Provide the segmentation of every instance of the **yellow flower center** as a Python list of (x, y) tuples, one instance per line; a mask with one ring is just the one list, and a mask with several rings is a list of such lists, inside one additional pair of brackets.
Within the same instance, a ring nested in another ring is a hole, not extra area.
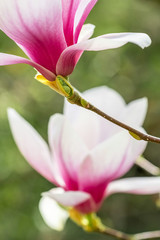
[(58, 75), (54, 81), (50, 81), (45, 78), (45, 77), (38, 73), (35, 77), (35, 79), (42, 83), (43, 84), (48, 86), (55, 91), (65, 97), (67, 97), (67, 98), (72, 96), (74, 92), (74, 91), (68, 80), (64, 77), (60, 75)]

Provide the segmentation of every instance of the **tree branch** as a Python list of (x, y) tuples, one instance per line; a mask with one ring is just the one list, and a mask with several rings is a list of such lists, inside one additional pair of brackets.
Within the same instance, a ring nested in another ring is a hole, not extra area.
[(155, 238), (160, 238), (160, 231), (154, 231), (146, 232), (135, 234), (127, 234), (116, 230), (111, 228), (105, 227), (107, 228), (101, 229), (96, 230), (98, 231), (94, 231), (105, 235), (108, 235), (114, 237), (118, 239), (125, 240), (136, 240), (151, 239), (153, 240)]
[(70, 103), (75, 104), (91, 111), (99, 115), (105, 119), (119, 126), (124, 129), (128, 130), (131, 136), (138, 140), (150, 141), (151, 142), (160, 143), (160, 138), (147, 134), (143, 133), (139, 131), (116, 119), (111, 116), (110, 116), (97, 108), (80, 96), (78, 92), (74, 91), (72, 95), (69, 97), (67, 97), (67, 99)]
[(150, 162), (146, 159), (144, 157), (140, 156), (141, 157), (138, 157), (136, 161), (136, 165), (140, 167), (146, 171), (147, 172), (154, 176), (160, 176), (160, 168), (159, 168)]

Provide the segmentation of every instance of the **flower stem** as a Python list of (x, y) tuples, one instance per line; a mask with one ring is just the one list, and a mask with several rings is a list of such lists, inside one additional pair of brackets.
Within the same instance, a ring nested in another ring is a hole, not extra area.
[(73, 87), (69, 82), (68, 78), (58, 75), (54, 81), (50, 81), (43, 77), (42, 75), (38, 74), (35, 78), (42, 83), (48, 86), (63, 96), (67, 98), (67, 99), (70, 103), (75, 104), (82, 107), (94, 112), (107, 120), (129, 131), (130, 135), (136, 139), (139, 140), (143, 140), (158, 143), (160, 143), (160, 138), (147, 134), (141, 132), (129, 126), (124, 123), (119, 121), (111, 116), (105, 113), (97, 108), (80, 96), (80, 95)]
[(106, 235), (108, 235), (114, 237), (118, 239), (125, 240), (137, 240), (139, 239), (135, 239), (134, 236), (135, 235), (130, 235), (120, 231), (107, 227), (103, 228), (105, 229), (98, 229), (94, 232), (100, 233)]
[(160, 168), (156, 166), (143, 157), (141, 156), (139, 157), (138, 157), (136, 161), (136, 165), (142, 168), (143, 169), (147, 172), (154, 176), (160, 176)]
[(154, 231), (141, 233), (135, 234), (128, 234), (109, 227), (104, 225), (99, 217), (94, 213), (85, 214), (81, 213), (74, 208), (70, 208), (69, 211), (70, 218), (78, 225), (82, 227), (84, 231), (88, 232), (92, 232), (99, 233), (104, 235), (111, 236), (117, 239), (124, 240), (140, 240), (147, 239), (160, 238), (160, 231)]
[(144, 240), (148, 239), (152, 239), (153, 240), (155, 238), (159, 238), (160, 240), (160, 231), (150, 231), (152, 232), (147, 232), (136, 234), (134, 236), (135, 240), (141, 240), (146, 239)]
[(105, 113), (97, 108), (80, 96), (78, 92), (74, 91), (73, 95), (67, 98), (67, 99), (70, 103), (75, 104), (82, 107), (87, 109), (99, 115), (109, 121), (129, 131), (130, 135), (136, 139), (139, 140), (149, 141), (151, 142), (160, 143), (160, 138), (147, 134), (141, 132), (135, 129), (116, 119)]
[(142, 232), (144, 233), (132, 234), (132, 235), (121, 232), (111, 228), (106, 227), (105, 229), (99, 229), (96, 231), (94, 231), (102, 234), (107, 235), (114, 237), (118, 239), (125, 240), (136, 240), (151, 239), (153, 240), (155, 238), (160, 238), (160, 231)]

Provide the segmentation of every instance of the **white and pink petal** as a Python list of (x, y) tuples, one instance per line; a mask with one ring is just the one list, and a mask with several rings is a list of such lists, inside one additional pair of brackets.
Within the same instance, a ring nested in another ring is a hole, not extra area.
[(65, 116), (58, 114), (56, 114), (50, 118), (48, 131), (50, 147), (60, 171), (63, 178), (69, 189), (70, 188), (77, 188), (77, 173), (80, 165), (88, 151), (88, 150), (85, 144), (72, 126), (70, 122), (65, 118)]
[(91, 198), (90, 194), (86, 193), (82, 191), (65, 191), (61, 188), (54, 188), (47, 192), (45, 192), (41, 195), (46, 196), (47, 196), (56, 201), (63, 206), (68, 207), (75, 207), (87, 201)]
[(18, 56), (9, 54), (1, 53), (0, 54), (0, 66), (9, 65), (18, 64), (22, 63), (30, 65), (33, 67), (39, 72), (47, 79), (51, 81), (52, 81), (56, 78), (55, 74), (50, 71), (37, 63), (25, 58)]
[(142, 48), (148, 47), (151, 43), (151, 39), (150, 38), (147, 34), (141, 33), (114, 33), (112, 34), (108, 34), (104, 35), (91, 39), (87, 40), (71, 46), (65, 49), (61, 55), (57, 63), (56, 70), (57, 74), (59, 74), (65, 76), (70, 75), (73, 71), (80, 57), (85, 50), (90, 51), (97, 51), (111, 49), (118, 48), (130, 42), (135, 44), (141, 47)]
[(146, 195), (160, 193), (160, 177), (137, 177), (133, 178), (127, 178), (114, 181), (109, 184), (106, 190), (106, 196), (116, 193), (127, 193), (141, 195)]
[(0, 0), (0, 29), (21, 47), (24, 52), (29, 56), (29, 58), (51, 71), (55, 73), (55, 67), (58, 59), (61, 53), (66, 47), (66, 43), (63, 32), (62, 11), (61, 1), (57, 0), (51, 1), (53, 0), (29, 0), (25, 1), (17, 0), (8, 0), (6, 1)]
[(20, 151), (24, 157), (32, 167), (44, 177), (48, 180), (55, 184), (57, 183), (54, 177), (53, 170), (50, 153), (47, 144), (31, 125), (24, 119), (13, 109), (8, 109), (8, 117), (12, 133), (15, 141)]
[(63, 25), (64, 33), (67, 45), (69, 46), (73, 44), (74, 44), (74, 24), (76, 12), (79, 5), (82, 0), (71, 0), (65, 1), (67, 0), (62, 0), (62, 9)]
[[(84, 140), (90, 149), (94, 147), (101, 142), (105, 140), (122, 129), (99, 116), (94, 113), (82, 108), (78, 108), (72, 104), (68, 103), (68, 101), (65, 101), (64, 108), (64, 113), (66, 117), (70, 120), (75, 129), (77, 129), (79, 134)], [(126, 105), (122, 97), (115, 91), (105, 86), (94, 88), (83, 92), (82, 96), (95, 106), (101, 110), (115, 118), (119, 117), (124, 110)]]
[(95, 5), (98, 0), (81, 0), (76, 12), (74, 23), (74, 43), (77, 43), (80, 32), (84, 23), (90, 12)]
[(109, 139), (103, 142), (94, 148), (86, 157), (81, 165), (79, 175), (80, 189), (86, 189), (86, 187), (91, 186), (95, 186), (105, 181), (106, 181), (106, 184), (115, 178), (117, 174), (120, 170), (120, 168), (124, 160), (125, 156), (129, 143), (130, 138), (127, 132), (123, 131), (121, 131), (113, 136)]
[(134, 139), (129, 135), (127, 131), (122, 130), (97, 146), (87, 155), (85, 159), (81, 165), (79, 176), (80, 185), (82, 190), (86, 189), (89, 186), (94, 186), (106, 182), (106, 185), (111, 181), (125, 174), (133, 165), (138, 156), (145, 150), (146, 144), (144, 141), (138, 141)]

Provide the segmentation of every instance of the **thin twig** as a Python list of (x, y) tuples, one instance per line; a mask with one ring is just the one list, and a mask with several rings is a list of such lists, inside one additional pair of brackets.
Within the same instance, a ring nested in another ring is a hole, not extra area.
[(75, 92), (69, 97), (67, 97), (67, 99), (70, 103), (75, 104), (82, 107), (87, 109), (99, 115), (105, 119), (127, 130), (128, 130), (132, 137), (133, 137), (138, 140), (143, 140), (158, 143), (160, 143), (160, 138), (147, 134), (143, 133), (139, 131), (116, 119), (105, 113), (97, 108), (80, 96), (78, 92), (77, 91), (73, 91)]
[(151, 239), (153, 240), (155, 238), (160, 238), (160, 231), (154, 231), (146, 232), (135, 234), (127, 234), (120, 231), (118, 231), (114, 229), (106, 227), (105, 229), (98, 229), (96, 232), (106, 235), (108, 235), (114, 237), (118, 239), (125, 240), (138, 240)]
[(67, 99), (70, 103), (75, 104), (82, 107), (92, 111), (109, 121), (129, 131), (130, 135), (136, 139), (139, 140), (143, 140), (158, 143), (160, 143), (160, 138), (147, 134), (141, 132), (114, 118), (105, 113), (97, 108), (80, 96), (80, 95), (69, 82), (68, 79), (60, 75), (57, 76), (55, 80), (56, 81), (49, 81), (42, 76), (37, 74), (36, 79), (39, 81), (46, 85), (47, 85), (55, 91), (67, 98)]
[(150, 162), (146, 159), (144, 157), (140, 156), (141, 157), (138, 157), (136, 161), (136, 165), (140, 167), (146, 171), (147, 172), (154, 176), (160, 176), (160, 168), (159, 168)]
[(105, 235), (108, 235), (114, 237), (118, 239), (125, 240), (134, 240), (133, 235), (130, 235), (114, 229), (107, 227), (103, 228), (105, 229), (97, 229), (97, 231), (94, 231)]
[[(96, 113), (104, 118), (121, 127), (129, 131), (131, 135), (136, 138), (136, 137), (137, 136), (140, 138), (137, 140), (142, 140), (149, 141), (153, 142), (160, 143), (160, 138), (147, 134), (141, 132), (137, 130), (132, 127), (129, 126), (122, 122), (121, 122), (105, 113), (100, 110), (91, 104), (89, 103), (87, 107), (86, 108)], [(134, 135), (132, 135), (132, 133), (136, 135), (135, 137)]]
[(160, 240), (160, 231), (154, 231), (150, 232), (146, 232), (137, 234), (134, 235), (135, 239), (136, 240), (141, 240), (146, 239), (144, 240), (148, 239), (152, 239), (153, 240), (155, 238), (159, 238)]

